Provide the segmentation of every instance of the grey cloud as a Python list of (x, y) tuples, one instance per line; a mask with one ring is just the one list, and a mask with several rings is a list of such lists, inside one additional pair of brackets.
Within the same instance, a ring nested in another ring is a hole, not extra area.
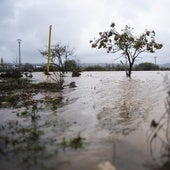
[(14, 10), (15, 7), (14, 0), (1, 0), (0, 3), (0, 14), (1, 12), (0, 19), (1, 19), (0, 22), (1, 22), (7, 19), (8, 21), (9, 18), (13, 18), (15, 14), (15, 8)]
[[(127, 1), (121, 0), (106, 0), (102, 1), (94, 0), (95, 1), (88, 0), (84, 1), (80, 0), (36, 0), (22, 1), (24, 0), (1, 0), (0, 5), (0, 31), (1, 35), (0, 42), (0, 57), (4, 57), (6, 61), (16, 60), (18, 49), (17, 38), (22, 39), (22, 50), (23, 62), (40, 62), (44, 61), (37, 50), (46, 48), (48, 39), (48, 28), (51, 23), (52, 25), (52, 44), (59, 42), (65, 44), (69, 44), (71, 48), (75, 48), (75, 54), (80, 61), (85, 62), (90, 62), (99, 61), (108, 62), (113, 61), (114, 55), (109, 55), (103, 51), (91, 49), (89, 42), (89, 40), (97, 36), (99, 31), (103, 31), (108, 30), (112, 21), (116, 21), (116, 26), (121, 29), (127, 24), (133, 27), (135, 31), (139, 32), (143, 31), (147, 28), (155, 29), (158, 39), (162, 43), (166, 44), (162, 50), (154, 55), (159, 55), (161, 63), (168, 60), (169, 53), (167, 48), (170, 43), (169, 32), (169, 14), (167, 8), (170, 4), (169, 0), (165, 0), (164, 3), (159, 0), (152, 1), (150, 0), (138, 0), (140, 1), (132, 0)], [(157, 12), (159, 8), (159, 14)]]

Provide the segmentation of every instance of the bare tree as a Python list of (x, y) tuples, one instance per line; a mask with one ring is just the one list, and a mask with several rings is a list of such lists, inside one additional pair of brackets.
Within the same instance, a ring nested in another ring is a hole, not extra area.
[[(68, 57), (69, 57), (73, 56), (74, 52), (74, 50), (69, 47), (71, 46), (67, 45), (63, 45), (60, 43), (55, 44), (50, 50), (51, 52), (51, 56), (50, 60), (51, 64), (55, 67), (55, 70), (53, 72), (54, 77), (51, 77), (51, 78), (59, 83), (62, 88), (62, 86), (64, 81), (63, 79), (63, 75), (65, 72), (64, 62), (67, 61)], [(40, 49), (40, 52), (42, 55), (47, 57), (48, 56), (48, 52), (47, 50), (41, 51)]]

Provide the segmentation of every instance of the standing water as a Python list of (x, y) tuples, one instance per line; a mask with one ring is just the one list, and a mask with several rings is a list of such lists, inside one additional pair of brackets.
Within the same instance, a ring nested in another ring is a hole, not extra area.
[[(41, 111), (43, 121), (47, 119), (57, 123), (53, 128), (43, 127), (47, 136), (50, 135), (57, 139), (62, 146), (52, 157), (48, 163), (48, 160), (46, 169), (50, 169), (50, 165), (55, 164), (52, 169), (67, 170), (98, 170), (103, 169), (110, 170), (107, 166), (113, 169), (112, 165), (118, 170), (144, 170), (155, 169), (155, 167), (159, 167), (163, 164), (159, 159), (161, 156), (159, 151), (155, 151), (162, 146), (151, 147), (152, 142), (148, 139), (151, 129), (150, 124), (153, 119), (157, 121), (167, 111), (165, 106), (168, 89), (168, 78), (169, 72), (133, 72), (132, 79), (125, 78), (125, 72), (83, 72), (80, 77), (73, 77), (69, 74), (66, 75), (65, 80), (65, 85), (73, 81), (76, 83), (77, 87), (73, 88), (65, 88), (63, 91), (63, 105), (55, 111)], [(69, 142), (73, 141), (73, 139), (81, 140), (81, 147), (67, 147)], [(4, 112), (11, 112), (8, 110), (0, 109), (0, 121), (7, 121)], [(38, 76), (33, 76), (37, 79), (42, 76)], [(6, 165), (1, 164), (0, 167), (5, 167)]]

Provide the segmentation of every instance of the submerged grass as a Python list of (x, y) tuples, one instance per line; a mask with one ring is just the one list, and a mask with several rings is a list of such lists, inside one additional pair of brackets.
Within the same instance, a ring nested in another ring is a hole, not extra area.
[(56, 92), (61, 90), (60, 86), (56, 83), (43, 82), (37, 83), (32, 83), (31, 80), (23, 78), (19, 79), (8, 79), (1, 81), (0, 82), (0, 90), (3, 91), (16, 90), (25, 89), (29, 90), (30, 89), (35, 90), (39, 89), (37, 90), (42, 90), (55, 91)]
[[(0, 108), (8, 108), (17, 109), (17, 113), (15, 112), (16, 116), (16, 120), (9, 120), (5, 122), (0, 125), (0, 159), (13, 159), (20, 164), (23, 164), (23, 169), (30, 169), (37, 166), (37, 169), (45, 169), (46, 165), (45, 163), (52, 155), (56, 154), (59, 145), (57, 142), (56, 136), (48, 136), (45, 132), (49, 129), (54, 127), (52, 125), (48, 127), (46, 125), (46, 119), (39, 113), (40, 109), (46, 110), (50, 108), (50, 110), (54, 111), (59, 107), (62, 100), (62, 93), (58, 93), (62, 89), (55, 83), (48, 83), (46, 82), (34, 83), (29, 79), (20, 78), (18, 79), (7, 79), (0, 81), (0, 92), (1, 90), (0, 98)], [(52, 150), (48, 149), (52, 147)], [(48, 105), (50, 107), (45, 107)]]
[(84, 144), (84, 140), (86, 139), (82, 138), (79, 134), (77, 137), (73, 138), (71, 138), (67, 140), (64, 138), (63, 139), (61, 143), (62, 148), (65, 150), (67, 148), (71, 148), (76, 149), (83, 148)]
[(61, 91), (61, 88), (59, 88), (60, 86), (55, 83), (39, 82), (41, 83), (32, 83), (30, 79), (27, 79), (21, 78), (19, 79), (8, 79), (1, 81), (0, 82), (0, 92), (1, 90), (0, 99), (0, 106), (1, 108), (12, 107), (14, 108), (25, 107), (29, 108), (28, 107), (36, 103), (43, 102), (48, 103), (46, 104), (51, 104), (53, 109), (57, 109), (59, 103), (61, 102), (62, 98), (61, 96), (53, 98), (51, 96), (51, 98), (47, 100), (44, 98), (43, 100), (39, 99), (33, 99), (34, 96), (39, 93), (50, 92), (57, 92)]

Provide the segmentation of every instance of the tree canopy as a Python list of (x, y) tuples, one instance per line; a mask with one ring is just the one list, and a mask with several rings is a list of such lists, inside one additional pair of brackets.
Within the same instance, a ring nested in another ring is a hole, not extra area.
[(121, 32), (116, 31), (115, 27), (115, 23), (113, 23), (109, 26), (111, 27), (109, 31), (99, 32), (99, 38), (95, 38), (95, 39), (90, 41), (92, 48), (96, 48), (100, 49), (103, 48), (107, 50), (107, 53), (112, 53), (121, 52), (121, 55), (125, 58), (128, 63), (128, 71), (126, 75), (131, 78), (131, 72), (133, 67), (134, 61), (135, 63), (136, 58), (138, 58), (140, 54), (144, 52), (153, 53), (157, 50), (162, 48), (163, 45), (161, 43), (157, 43), (155, 40), (155, 32), (153, 29), (152, 31), (146, 30), (141, 34), (138, 36), (134, 35), (133, 30), (134, 29), (127, 25), (126, 24), (125, 28), (120, 31)]

